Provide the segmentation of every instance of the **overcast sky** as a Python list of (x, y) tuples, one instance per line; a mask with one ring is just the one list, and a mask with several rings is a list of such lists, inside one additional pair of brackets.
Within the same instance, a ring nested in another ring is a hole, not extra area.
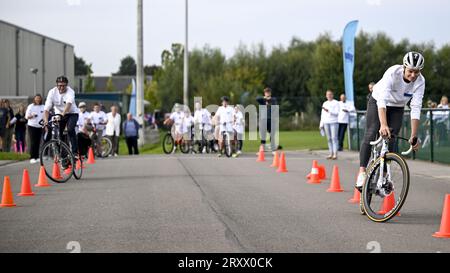
[[(210, 0), (189, 0), (190, 30), (189, 47), (202, 47), (206, 44), (220, 48), (227, 56), (231, 56), (240, 43), (250, 45), (262, 42), (269, 48), (279, 45), (287, 45), (293, 36), (309, 41), (317, 38), (320, 33), (330, 32), (335, 39), (339, 39), (347, 22), (356, 19), (360, 21), (358, 31), (363, 30), (370, 33), (381, 31), (386, 33), (396, 41), (406, 38), (413, 42), (434, 42), (437, 48), (450, 42), (450, 0), (444, 0)], [(118, 70), (121, 58), (127, 55), (136, 56), (136, 0), (0, 0), (0, 19), (74, 45), (76, 54), (82, 57), (88, 62), (93, 62), (94, 75), (108, 75)], [(144, 64), (160, 64), (161, 52), (175, 42), (184, 43), (184, 0), (144, 0)]]

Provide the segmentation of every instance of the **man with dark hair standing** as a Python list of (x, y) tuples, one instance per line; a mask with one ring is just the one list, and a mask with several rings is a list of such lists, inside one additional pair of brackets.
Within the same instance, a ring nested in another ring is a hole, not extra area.
[[(264, 96), (260, 96), (255, 100), (260, 104), (259, 116), (260, 114), (259, 121), (259, 126), (261, 141), (261, 146), (265, 147), (267, 135), (267, 131), (270, 135), (270, 140), (272, 153), (275, 153), (278, 147), (276, 142), (275, 135), (277, 128), (275, 128), (278, 123), (278, 117), (276, 116), (272, 117), (273, 106), (278, 106), (278, 102), (276, 97), (272, 97), (272, 89), (267, 86), (264, 90)], [(272, 120), (274, 118), (277, 120)]]

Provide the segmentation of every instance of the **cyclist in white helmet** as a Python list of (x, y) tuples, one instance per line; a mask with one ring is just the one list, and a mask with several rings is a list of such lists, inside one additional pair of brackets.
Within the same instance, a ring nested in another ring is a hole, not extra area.
[[(424, 66), (424, 57), (419, 52), (408, 52), (403, 59), (403, 65), (394, 65), (387, 70), (381, 80), (373, 86), (373, 91), (367, 106), (365, 135), (360, 150), (360, 165), (359, 174), (357, 180), (356, 187), (360, 192), (366, 179), (366, 167), (369, 161), (371, 152), (371, 147), (370, 142), (376, 140), (377, 133), (385, 137), (390, 137), (392, 134), (397, 135), (401, 128), (405, 106), (410, 100), (411, 116), (411, 133), (409, 141), (413, 146), (415, 151), (420, 147), (417, 138), (423, 97), (425, 89), (425, 79), (421, 73)], [(395, 151), (394, 142), (392, 138), (389, 147), (390, 151)]]

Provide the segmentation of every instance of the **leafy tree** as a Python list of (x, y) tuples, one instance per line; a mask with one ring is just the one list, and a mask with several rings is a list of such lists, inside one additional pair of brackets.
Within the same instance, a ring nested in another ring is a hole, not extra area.
[(75, 76), (84, 76), (88, 74), (89, 65), (86, 63), (84, 59), (75, 55), (74, 56), (75, 72)]
[(120, 75), (131, 76), (136, 75), (136, 63), (133, 57), (131, 56), (127, 56), (122, 59), (121, 58), (121, 63), (119, 69), (119, 71), (112, 75)]
[(86, 80), (84, 89), (86, 93), (87, 92), (91, 92), (95, 91), (95, 84), (94, 80), (92, 76), (93, 73), (92, 68), (92, 64), (89, 64), (88, 67), (88, 71)]

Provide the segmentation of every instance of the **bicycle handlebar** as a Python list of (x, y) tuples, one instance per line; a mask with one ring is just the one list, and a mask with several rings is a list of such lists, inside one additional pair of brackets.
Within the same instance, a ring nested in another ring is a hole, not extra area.
[[(410, 144), (410, 148), (407, 151), (401, 152), (401, 155), (405, 156), (409, 155), (413, 151), (414, 147), (417, 142), (417, 138), (416, 138), (413, 144)], [(375, 146), (379, 144), (384, 138), (381, 136), (375, 141), (370, 142), (371, 147), (372, 146)], [(399, 136), (392, 135), (392, 137), (400, 139), (407, 141), (409, 141), (410, 140)]]

